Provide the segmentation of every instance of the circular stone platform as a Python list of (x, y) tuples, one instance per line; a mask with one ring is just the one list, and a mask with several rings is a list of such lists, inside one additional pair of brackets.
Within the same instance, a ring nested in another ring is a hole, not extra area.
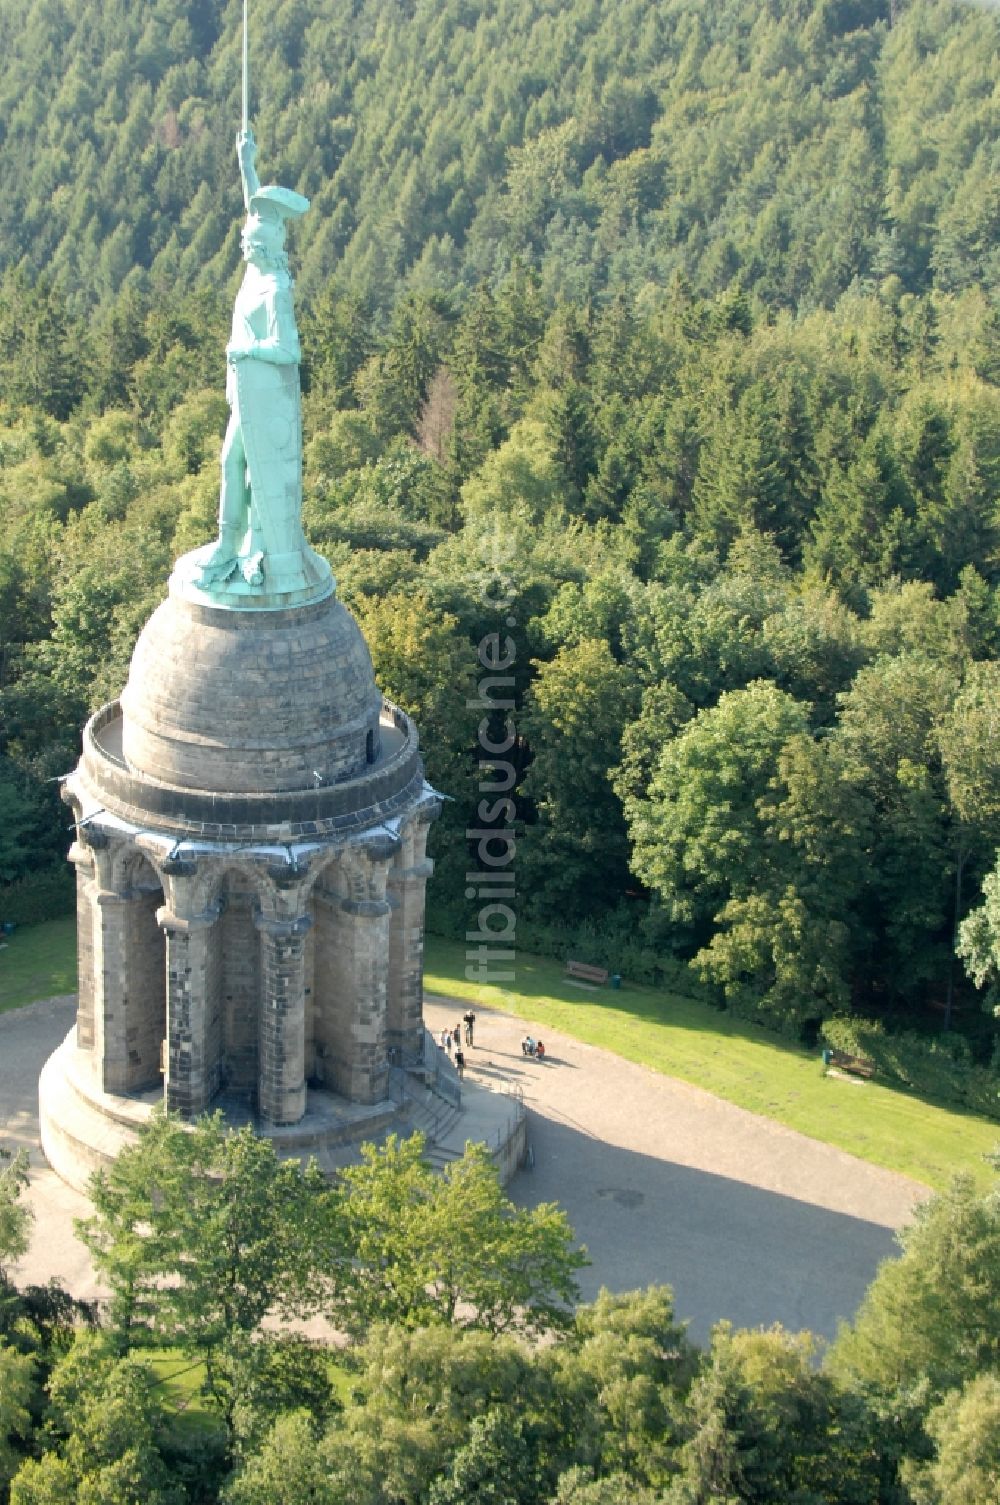
[[(48, 1163), (67, 1184), (85, 1193), (92, 1172), (107, 1168), (124, 1148), (136, 1142), (139, 1132), (163, 1097), (161, 1086), (128, 1096), (102, 1091), (96, 1084), (84, 1052), (77, 1050), (75, 1026), (45, 1064), (39, 1082), (40, 1141)], [(333, 1148), (379, 1138), (403, 1115), (403, 1107), (388, 1099), (369, 1104), (353, 1104), (333, 1093), (313, 1089), (308, 1094), (306, 1111), (295, 1125), (279, 1127), (256, 1123), (241, 1101), (216, 1100), (233, 1128), (252, 1121), (258, 1133), (272, 1141), (280, 1154), (329, 1158)]]
[[(359, 1159), (360, 1145), (381, 1142), (390, 1131), (406, 1137), (418, 1130), (424, 1135), (428, 1156), (438, 1168), (460, 1157), (468, 1140), (487, 1143), (505, 1185), (523, 1160), (526, 1135), (526, 1116), (519, 1098), (469, 1082), (446, 1098), (434, 1087), (435, 1069), (424, 1073), (397, 1073), (392, 1096), (371, 1104), (352, 1103), (336, 1093), (310, 1088), (304, 1115), (295, 1125), (276, 1127), (257, 1121), (240, 1100), (217, 1100), (230, 1126), (238, 1128), (250, 1122), (261, 1137), (269, 1140), (281, 1158), (313, 1158), (327, 1175)], [(67, 1185), (86, 1195), (91, 1174), (112, 1164), (123, 1149), (137, 1142), (138, 1134), (163, 1096), (160, 1088), (128, 1096), (101, 1091), (94, 1082), (85, 1054), (77, 1049), (75, 1026), (45, 1062), (39, 1081), (39, 1136), (45, 1159)], [(435, 1056), (438, 1048), (429, 1042), (428, 1060)]]

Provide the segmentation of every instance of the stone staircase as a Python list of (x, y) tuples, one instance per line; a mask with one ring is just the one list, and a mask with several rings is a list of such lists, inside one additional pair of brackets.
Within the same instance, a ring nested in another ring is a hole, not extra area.
[(405, 1121), (409, 1132), (419, 1131), (425, 1138), (427, 1160), (439, 1170), (461, 1156), (465, 1142), (458, 1143), (455, 1131), (463, 1116), (462, 1109), (443, 1099), (431, 1089), (411, 1081), (408, 1098), (404, 1106)]

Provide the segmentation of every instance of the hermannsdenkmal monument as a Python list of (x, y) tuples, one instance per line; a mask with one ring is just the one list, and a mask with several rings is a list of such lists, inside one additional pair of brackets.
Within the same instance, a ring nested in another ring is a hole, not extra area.
[(43, 1148), (55, 1170), (77, 1187), (118, 1152), (158, 1099), (188, 1119), (217, 1104), (295, 1145), (364, 1136), (392, 1122), (402, 1099), (392, 1080), (430, 1059), (422, 1015), (422, 963), (428, 831), (441, 799), (425, 780), (415, 727), (403, 711), (382, 699), (360, 628), (338, 599), (331, 571), (303, 536), (299, 345), (285, 245), (286, 222), (308, 210), (308, 199), (283, 187), (260, 186), (245, 108), (238, 154), (246, 211), (242, 243), (246, 266), (226, 354), (230, 419), (223, 446), (218, 539), (177, 560), (165, 598), (138, 637), (124, 694), (95, 713), (84, 730), (82, 758), (63, 788), (74, 817), (78, 904), (79, 999), (76, 1026), (45, 1066), (40, 1085)]

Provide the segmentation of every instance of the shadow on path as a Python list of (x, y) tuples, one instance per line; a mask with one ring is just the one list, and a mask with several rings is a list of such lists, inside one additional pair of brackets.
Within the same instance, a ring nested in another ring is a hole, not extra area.
[(535, 1158), (534, 1170), (520, 1172), (508, 1190), (522, 1206), (555, 1200), (566, 1208), (579, 1240), (587, 1246), (593, 1265), (582, 1272), (580, 1283), (585, 1299), (593, 1299), (602, 1284), (622, 1290), (662, 1281), (674, 1287), (677, 1315), (690, 1320), (692, 1337), (704, 1343), (714, 1322), (726, 1317), (739, 1327), (768, 1326), (777, 1321), (794, 1331), (804, 1327), (832, 1340), (840, 1320), (853, 1316), (880, 1262), (899, 1251), (889, 1228), (711, 1173), (605, 1143), (572, 1124), (556, 1121), (536, 1106), (530, 1113), (529, 1132)]

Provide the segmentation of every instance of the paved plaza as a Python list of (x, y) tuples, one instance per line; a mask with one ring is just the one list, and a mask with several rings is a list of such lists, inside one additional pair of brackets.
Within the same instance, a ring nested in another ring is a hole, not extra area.
[[(564, 1206), (593, 1263), (581, 1280), (587, 1298), (604, 1285), (620, 1290), (665, 1281), (674, 1287), (678, 1314), (691, 1320), (692, 1336), (704, 1341), (714, 1321), (724, 1317), (743, 1327), (779, 1322), (833, 1337), (839, 1319), (854, 1312), (881, 1259), (896, 1251), (893, 1230), (905, 1223), (927, 1188), (711, 1097), (707, 1093), (551, 1031), (544, 1024), (479, 1009), (474, 1048), (467, 1052), (471, 1080), (523, 1088), (534, 1166), (516, 1175), (509, 1191), (525, 1206), (552, 1199)], [(72, 1233), (72, 1220), (87, 1211), (86, 1199), (66, 1188), (45, 1165), (38, 1145), (37, 1082), (41, 1065), (72, 1025), (74, 999), (56, 998), (0, 1016), (0, 1143), (30, 1148), (36, 1225), (31, 1250), (15, 1274), (22, 1280), (42, 1281), (57, 1275), (78, 1295), (94, 1295), (97, 1289), (85, 1252)], [(458, 1020), (467, 1005), (429, 998), (424, 1013), (433, 1033)], [(527, 1028), (544, 1039), (549, 1054), (543, 1063), (523, 1057), (519, 1042)]]
[[(587, 1298), (603, 1285), (621, 1290), (661, 1281), (674, 1287), (678, 1315), (690, 1319), (692, 1336), (703, 1342), (715, 1321), (726, 1317), (740, 1327), (780, 1323), (834, 1337), (839, 1320), (854, 1313), (880, 1261), (898, 1251), (893, 1231), (907, 1222), (927, 1188), (669, 1078), (549, 1029), (542, 1019), (531, 1022), (480, 1009), (471, 1059), (471, 1077), (515, 1081), (523, 1086), (535, 1167), (517, 1176), (509, 1190), (521, 1202), (559, 1201), (594, 1261), (580, 1283)], [(424, 1018), (434, 1034), (460, 1018), (468, 1004), (427, 999)], [(523, 1057), (519, 1042), (527, 1030), (544, 1041), (548, 1054), (543, 1062)], [(843, 1091), (863, 1090), (845, 1081)]]

